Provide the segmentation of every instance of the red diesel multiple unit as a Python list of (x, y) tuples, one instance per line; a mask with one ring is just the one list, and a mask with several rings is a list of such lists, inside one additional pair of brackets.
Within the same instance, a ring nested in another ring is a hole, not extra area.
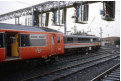
[(42, 27), (29, 27), (18, 25), (4, 24), (0, 24), (0, 62), (4, 61), (19, 60), (27, 59), (38, 58), (44, 58), (49, 57), (53, 55), (57, 55), (65, 53), (64, 52), (63, 33), (59, 32), (55, 30), (50, 29)]

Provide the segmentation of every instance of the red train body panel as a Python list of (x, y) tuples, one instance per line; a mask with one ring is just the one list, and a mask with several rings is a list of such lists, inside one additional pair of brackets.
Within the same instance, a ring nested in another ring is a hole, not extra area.
[(0, 48), (0, 62), (4, 60), (5, 58), (5, 48)]
[[(61, 32), (53, 31), (55, 32), (49, 32), (43, 31), (45, 32), (37, 31), (24, 31), (20, 29), (19, 30), (17, 29), (18, 30), (10, 29), (6, 29), (2, 28), (4, 29), (0, 29), (0, 35), (3, 36), (3, 39), (1, 39), (6, 41), (3, 41), (4, 46), (0, 48), (0, 62), (4, 61), (19, 60), (29, 59), (38, 58), (44, 58), (49, 57), (53, 55), (57, 55), (65, 53), (64, 52), (64, 47), (63, 38), (63, 34)], [(31, 45), (25, 45), (30, 41)], [(10, 56), (7, 52), (11, 53), (11, 54)], [(22, 39), (22, 36), (26, 38)], [(20, 44), (24, 42), (26, 44)], [(41, 45), (37, 45), (40, 43), (42, 44)], [(12, 41), (13, 42), (8, 42), (8, 41)], [(15, 26), (17, 25), (13, 25), (11, 26)], [(29, 41), (25, 40), (28, 39)], [(56, 38), (60, 37), (59, 38), (59, 39)], [(42, 40), (43, 43), (41, 43)], [(40, 29), (42, 30), (41, 27)], [(8, 38), (9, 40), (6, 39)], [(24, 40), (26, 41), (21, 41)], [(33, 46), (32, 44), (33, 41)], [(39, 43), (35, 43), (38, 42), (39, 42)], [(44, 42), (44, 45), (42, 45), (43, 44)], [(16, 51), (17, 48), (17, 53)], [(8, 24), (7, 26), (9, 26)], [(50, 29), (48, 30), (50, 31)], [(9, 50), (10, 49), (12, 50)]]

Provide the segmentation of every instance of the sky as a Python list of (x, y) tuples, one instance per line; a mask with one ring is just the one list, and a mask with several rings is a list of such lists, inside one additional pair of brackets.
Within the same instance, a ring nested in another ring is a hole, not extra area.
[[(102, 32), (102, 37), (107, 37), (109, 33), (109, 36), (120, 36), (120, 1), (116, 1), (115, 17), (115, 21), (106, 21), (101, 19), (100, 11), (103, 7), (102, 8), (102, 3), (100, 2), (92, 4), (89, 4), (89, 19), (87, 23), (88, 24), (82, 24), (74, 23), (72, 18), (71, 17), (73, 16), (74, 12), (74, 8), (69, 8), (67, 11), (67, 31), (71, 31), (72, 34), (74, 31), (74, 26), (76, 26), (76, 30), (79, 31), (83, 31), (88, 32), (88, 33), (93, 35), (100, 36), (100, 27), (102, 27), (103, 33)], [(0, 14), (8, 13), (9, 12), (20, 9), (28, 7), (34, 5), (45, 2), (47, 1), (33, 0), (20, 0), (18, 1), (0, 1)], [(52, 24), (51, 17), (52, 19), (52, 14), (50, 11), (50, 19), (49, 26), (47, 27), (54, 29), (59, 30), (63, 32), (64, 31), (64, 27), (57, 26), (53, 26)], [(1, 22), (0, 23), (9, 23), (14, 24), (15, 22), (15, 20), (13, 19), (9, 20), (8, 20)], [(25, 20), (24, 18), (26, 17), (24, 17), (20, 19), (20, 24), (25, 24)]]

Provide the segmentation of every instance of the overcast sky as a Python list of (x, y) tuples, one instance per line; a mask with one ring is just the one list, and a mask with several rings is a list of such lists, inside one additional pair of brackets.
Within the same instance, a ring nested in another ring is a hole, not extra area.
[[(74, 12), (74, 8), (69, 8), (67, 11), (67, 31), (69, 31), (74, 32), (73, 26), (74, 27), (75, 25), (78, 31), (82, 31), (84, 30), (85, 32), (90, 31), (91, 28), (91, 32), (87, 32), (90, 34), (97, 35), (95, 36), (100, 36), (99, 32), (100, 34), (100, 32), (99, 28), (102, 27), (103, 31), (103, 32), (102, 36), (105, 37), (107, 37), (109, 33), (109, 36), (120, 36), (120, 1), (116, 1), (115, 17), (115, 21), (111, 21), (109, 22), (101, 19), (100, 11), (102, 8), (102, 4), (101, 2), (92, 4), (89, 5), (89, 19), (88, 24), (77, 24), (73, 23), (73, 19), (71, 17), (73, 16)], [(47, 1), (37, 0), (22, 0), (18, 1), (0, 1), (0, 14), (8, 13), (9, 12), (23, 8), (24, 8), (37, 4), (44, 2), (45, 2)], [(49, 24), (49, 28), (51, 28), (59, 30), (63, 32), (63, 27), (61, 27), (53, 26), (50, 22)], [(11, 23), (13, 24), (15, 20), (6, 20), (8, 21), (4, 21), (4, 23)], [(22, 21), (20, 23), (22, 24), (26, 21)], [(51, 16), (53, 15), (51, 15), (50, 18), (52, 18)], [(93, 23), (91, 24), (90, 24), (91, 22)], [(93, 22), (91, 21), (93, 20)]]

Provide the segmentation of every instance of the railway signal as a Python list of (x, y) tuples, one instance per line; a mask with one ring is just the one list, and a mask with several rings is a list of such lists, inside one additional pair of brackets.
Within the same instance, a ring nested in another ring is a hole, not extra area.
[(101, 10), (102, 18), (103, 19), (109, 21), (114, 21), (115, 19), (115, 1), (103, 1), (103, 10)]

